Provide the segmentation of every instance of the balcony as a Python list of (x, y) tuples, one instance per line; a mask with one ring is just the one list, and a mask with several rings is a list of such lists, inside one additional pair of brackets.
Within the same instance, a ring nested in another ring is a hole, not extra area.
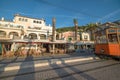
[(0, 28), (13, 28), (11, 29), (15, 28), (13, 29), (20, 29), (24, 27), (19, 25), (14, 25), (4, 24), (0, 24)]
[(32, 29), (41, 30), (41, 27), (28, 27), (28, 29)]

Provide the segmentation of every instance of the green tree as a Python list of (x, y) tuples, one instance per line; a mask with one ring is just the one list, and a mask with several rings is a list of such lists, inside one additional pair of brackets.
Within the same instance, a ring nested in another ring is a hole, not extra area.
[(88, 28), (86, 26), (82, 26), (80, 27), (79, 27), (78, 31), (80, 36), (80, 40), (82, 40), (82, 35), (80, 35), (84, 32), (86, 32), (86, 28)]
[(92, 40), (94, 40), (94, 33), (96, 29), (98, 26), (97, 24), (91, 23), (89, 24), (87, 24), (86, 27), (86, 31), (90, 31), (91, 39)]

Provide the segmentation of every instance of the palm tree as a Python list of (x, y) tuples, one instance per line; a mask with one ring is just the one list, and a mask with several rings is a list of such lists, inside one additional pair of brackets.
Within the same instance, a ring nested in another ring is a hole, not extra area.
[(91, 39), (92, 40), (94, 40), (94, 33), (96, 29), (98, 26), (97, 24), (91, 23), (89, 24), (87, 24), (86, 31), (90, 31)]
[(77, 35), (78, 23), (77, 19), (72, 20), (74, 21), (75, 29), (75, 40), (77, 40)]
[(55, 40), (55, 36), (56, 26), (55, 28), (56, 22), (56, 18), (52, 18), (52, 39), (53, 43)]

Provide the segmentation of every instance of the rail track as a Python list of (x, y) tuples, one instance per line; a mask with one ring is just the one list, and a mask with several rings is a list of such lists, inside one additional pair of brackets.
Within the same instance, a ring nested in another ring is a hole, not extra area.
[[(87, 62), (78, 64), (66, 65), (62, 67), (57, 67), (50, 69), (41, 70), (28, 72), (18, 74), (14, 74), (2, 76), (0, 78), (1, 79), (12, 77), (20, 76), (32, 74), (37, 73), (48, 71), (50, 71), (60, 69), (68, 68), (82, 65), (89, 64), (103, 62), (108, 60), (97, 60), (95, 61)], [(82, 73), (96, 70), (108, 67), (116, 65), (120, 65), (120, 63), (116, 61), (116, 62), (113, 63), (108, 65), (104, 65), (97, 67), (92, 68), (81, 71), (77, 71), (70, 73), (58, 76), (47, 79), (48, 80), (54, 80), (66, 77), (77, 74), (81, 74)]]

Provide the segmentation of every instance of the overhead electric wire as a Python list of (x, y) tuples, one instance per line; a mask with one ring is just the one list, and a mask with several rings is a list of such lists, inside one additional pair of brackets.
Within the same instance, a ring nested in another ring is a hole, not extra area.
[(120, 9), (118, 9), (106, 15), (98, 20), (96, 21), (99, 22), (105, 19), (108, 19), (119, 13), (120, 13)]
[(73, 9), (69, 8), (56, 4), (54, 4), (45, 0), (36, 0), (38, 1), (45, 4), (49, 4), (48, 5), (57, 7), (68, 11), (72, 11), (72, 12), (81, 14), (92, 18), (102, 18), (99, 16), (93, 15), (80, 11)]

